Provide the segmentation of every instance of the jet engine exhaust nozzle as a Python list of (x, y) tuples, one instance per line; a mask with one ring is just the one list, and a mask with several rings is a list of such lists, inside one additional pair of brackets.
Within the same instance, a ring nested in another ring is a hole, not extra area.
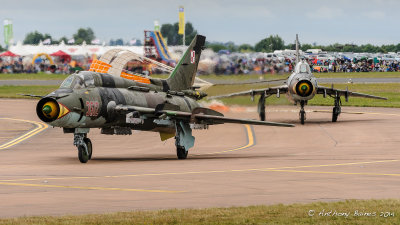
[(68, 108), (63, 105), (59, 103), (54, 99), (52, 98), (47, 97), (42, 99), (38, 102), (36, 109), (37, 114), (40, 119), (45, 122), (51, 122), (62, 117), (70, 112)]
[(313, 92), (313, 86), (311, 82), (307, 80), (302, 80), (304, 81), (299, 81), (296, 85), (295, 90), (296, 94), (302, 97), (306, 97), (310, 96)]

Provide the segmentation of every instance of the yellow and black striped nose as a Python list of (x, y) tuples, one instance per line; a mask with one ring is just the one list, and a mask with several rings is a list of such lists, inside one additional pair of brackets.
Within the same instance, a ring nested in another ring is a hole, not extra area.
[(61, 104), (56, 101), (55, 99), (51, 98), (44, 98), (39, 101), (39, 102), (36, 109), (38, 117), (43, 121), (46, 122), (51, 122), (62, 117), (70, 112), (68, 108)]
[(304, 81), (299, 81), (296, 85), (295, 92), (296, 90), (296, 94), (302, 97), (306, 97), (312, 94), (313, 90), (313, 86), (310, 81), (306, 80), (302, 80)]

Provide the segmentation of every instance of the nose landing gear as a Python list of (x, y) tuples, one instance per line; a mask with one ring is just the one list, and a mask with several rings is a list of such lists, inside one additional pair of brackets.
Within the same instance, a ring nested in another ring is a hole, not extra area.
[(78, 158), (81, 163), (86, 163), (91, 159), (92, 155), (92, 144), (90, 139), (88, 138), (87, 137), (87, 133), (75, 133), (74, 136), (74, 145), (77, 147), (78, 151)]
[(300, 101), (300, 104), (301, 108), (299, 114), (299, 118), (302, 125), (304, 125), (306, 118), (306, 113), (304, 109), (305, 101)]

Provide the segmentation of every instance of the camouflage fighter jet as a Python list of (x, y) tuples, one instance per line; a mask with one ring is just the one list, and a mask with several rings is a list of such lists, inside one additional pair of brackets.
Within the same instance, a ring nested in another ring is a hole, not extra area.
[(188, 151), (194, 144), (195, 139), (192, 135), (192, 129), (207, 129), (209, 125), (229, 123), (291, 127), (291, 124), (268, 122), (253, 120), (226, 118), (219, 112), (206, 108), (202, 108), (196, 101), (206, 96), (206, 94), (192, 89), (201, 52), (205, 43), (205, 36), (197, 35), (183, 56), (174, 70), (167, 79), (150, 79), (150, 83), (143, 83), (107, 74), (90, 71), (79, 72), (71, 75), (64, 80), (59, 89), (43, 97), (37, 104), (36, 111), (39, 118), (51, 126), (63, 128), (64, 133), (74, 133), (74, 139), (73, 144), (77, 147), (79, 162), (86, 163), (92, 156), (92, 142), (87, 136), (91, 128), (101, 128), (101, 134), (118, 135), (130, 135), (133, 130), (160, 132), (161, 141), (174, 137), (178, 159), (186, 159)]
[(334, 106), (332, 114), (332, 122), (336, 122), (338, 117), (341, 112), (341, 97), (344, 96), (347, 103), (349, 96), (387, 100), (386, 98), (372, 95), (354, 92), (347, 90), (342, 90), (329, 87), (318, 86), (317, 80), (312, 73), (310, 67), (306, 61), (300, 61), (299, 56), (298, 36), (296, 34), (296, 63), (295, 70), (287, 80), (286, 84), (279, 86), (266, 88), (262, 89), (252, 90), (211, 97), (210, 99), (216, 99), (237, 96), (243, 96), (250, 95), (253, 100), (255, 95), (260, 95), (258, 106), (258, 111), (260, 120), (265, 121), (265, 102), (268, 97), (275, 94), (279, 98), (281, 93), (282, 94), (286, 93), (289, 100), (296, 105), (299, 103), (301, 108), (299, 113), (299, 117), (301, 124), (304, 124), (306, 118), (306, 114), (304, 107), (307, 103), (310, 100), (317, 94), (322, 94), (325, 99), (328, 95), (334, 99)]

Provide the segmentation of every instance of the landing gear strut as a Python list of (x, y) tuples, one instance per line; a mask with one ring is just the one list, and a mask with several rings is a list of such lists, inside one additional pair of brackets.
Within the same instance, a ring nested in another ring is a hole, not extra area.
[(306, 113), (304, 109), (305, 101), (303, 100), (299, 102), (301, 103), (300, 104), (301, 108), (299, 113), (299, 117), (301, 124), (305, 125), (304, 124), (306, 119)]
[(188, 123), (185, 123), (181, 121), (177, 121), (175, 127), (176, 125), (176, 130), (175, 143), (177, 151), (177, 155), (178, 159), (186, 159), (188, 154), (188, 150), (194, 145), (194, 138), (192, 135), (192, 131)]
[(90, 139), (88, 138), (86, 133), (75, 133), (74, 136), (74, 145), (77, 147), (78, 151), (78, 157), (80, 162), (82, 163), (86, 163), (91, 159), (92, 155), (92, 144)]
[(182, 147), (181, 145), (181, 140), (179, 140), (183, 137), (181, 137), (182, 129), (178, 124), (176, 127), (176, 134), (175, 139), (176, 151), (178, 159), (186, 159), (188, 154), (188, 152), (183, 145)]
[(332, 122), (336, 122), (338, 117), (341, 112), (341, 101), (340, 96), (336, 96), (335, 99), (335, 105), (332, 112)]

